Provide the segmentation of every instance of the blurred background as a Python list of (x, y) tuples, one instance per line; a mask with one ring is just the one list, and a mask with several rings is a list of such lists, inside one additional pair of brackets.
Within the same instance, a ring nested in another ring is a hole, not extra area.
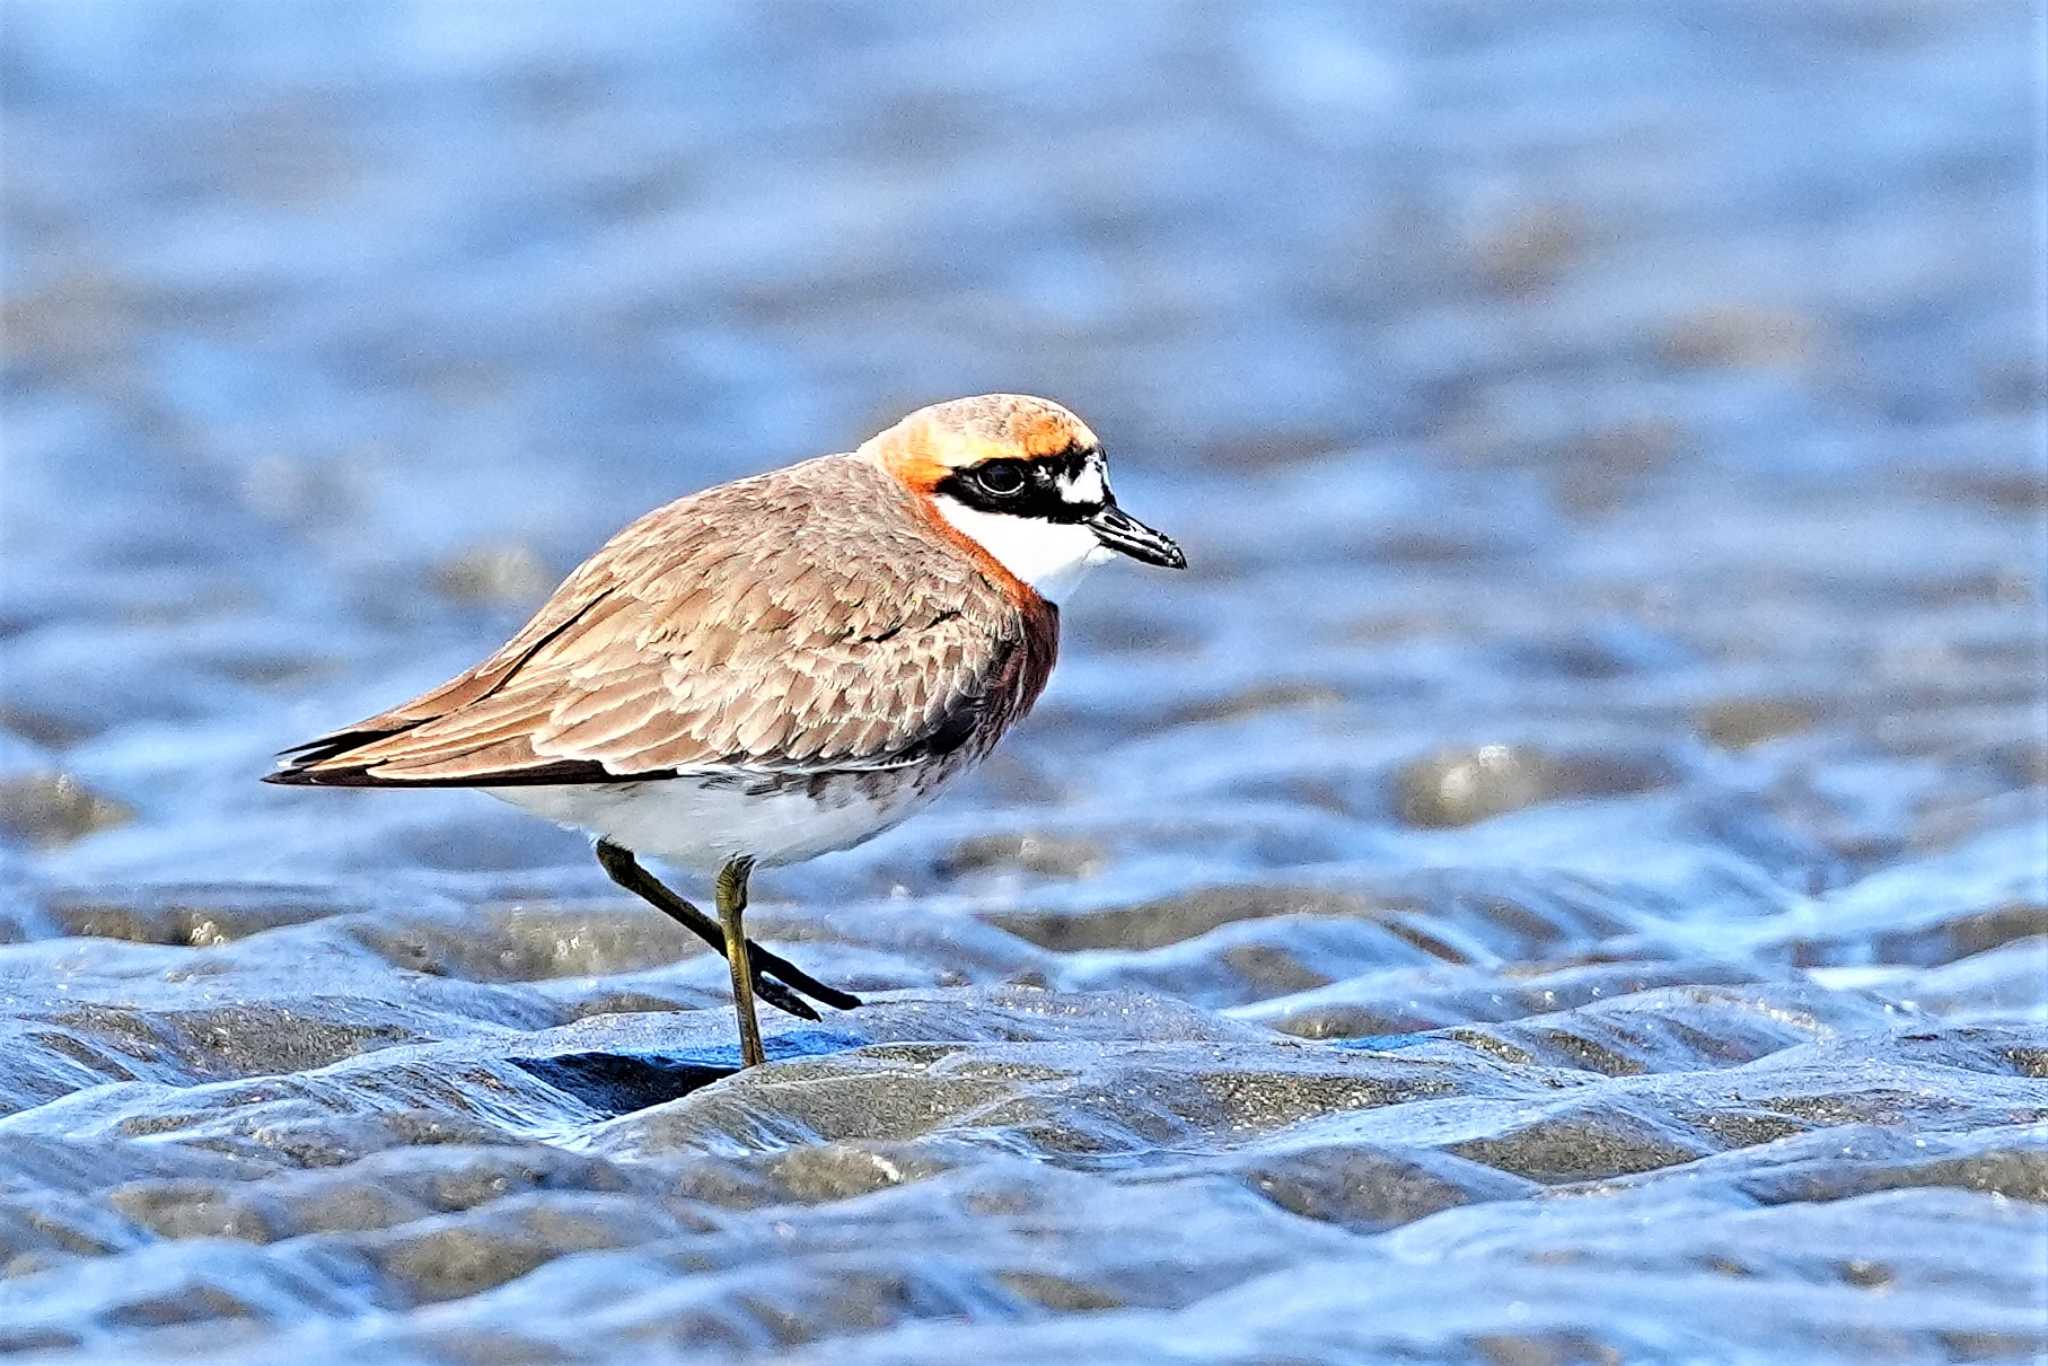
[[(205, 3), (9, 0), (0, 14), (4, 146), (5, 466), (0, 472), (0, 1027), (0, 1129), (18, 1153), (100, 1153), (90, 1178), (52, 1156), (15, 1171), (0, 1233), (0, 1345), (219, 1347), (161, 1322), (349, 1333), (533, 1331), (508, 1283), (576, 1242), (444, 1203), (378, 1222), (302, 1170), (383, 1160), (369, 1189), (412, 1180), (427, 1137), (364, 1130), (364, 1114), (424, 1114), (545, 1167), (645, 1108), (512, 1090), (485, 1114), (456, 1087), (329, 1079), (282, 1118), (244, 1082), (507, 1038), (668, 1009), (703, 1057), (724, 1045), (723, 968), (605, 886), (582, 841), (467, 793), (306, 793), (258, 786), (271, 751), (434, 684), (496, 645), (580, 558), (645, 508), (723, 479), (855, 443), (917, 404), (985, 389), (1041, 392), (1073, 406), (1107, 441), (1123, 502), (1187, 547), (1186, 575), (1104, 569), (1067, 608), (1064, 659), (1048, 698), (975, 781), (873, 846), (759, 879), (763, 933), (828, 980), (979, 1014), (966, 1037), (1048, 1038), (1082, 1081), (1021, 1131), (1015, 1114), (891, 1129), (920, 1162), (1002, 1184), (1000, 1155), (1125, 1152), (1137, 1185), (1075, 1188), (1075, 1208), (1226, 1232), (1178, 1253), (1181, 1291), (1094, 1264), (1091, 1327), (1015, 1350), (1108, 1351), (1118, 1331), (1220, 1353), (1274, 1296), (1208, 1300), (1304, 1258), (1386, 1256), (1371, 1234), (1483, 1196), (1502, 1242), (1405, 1245), (1497, 1287), (1542, 1259), (1505, 1231), (1542, 1189), (1711, 1158), (1728, 1172), (1787, 1135), (1838, 1123), (1912, 1126), (2043, 1187), (2012, 1058), (2045, 1045), (2044, 736), (2043, 14), (2032, 3), (1046, 4)], [(1457, 1154), (1423, 1203), (1359, 1214), (1363, 1176), (1278, 1202), (1305, 1232), (1248, 1234), (1159, 1153), (1303, 1147), (1287, 1105), (1104, 1130), (1098, 990), (1158, 1011), (1132, 1039), (1466, 1040), (1453, 1091), (1508, 1066), (1664, 1080), (1689, 1119), (1632, 1094), (1570, 1129), (1600, 1159), (1553, 1170), (1558, 1131), (1503, 1112), (1453, 1134), (1354, 1095), (1352, 1143)], [(1866, 1244), (1896, 1291), (1879, 1337), (1856, 1287), (1785, 1252), (1778, 1307), (1735, 1324), (1696, 1275), (1657, 1299), (1620, 1290), (1644, 1266), (1693, 1273), (1721, 1247), (1712, 1217), (1674, 1221), (1614, 1273), (1534, 1297), (1555, 1320), (1451, 1323), (1382, 1265), (1378, 1316), (1357, 1314), (1357, 1278), (1303, 1290), (1269, 1344), (1466, 1351), (1490, 1334), (1654, 1353), (1675, 1321), (1810, 1351), (2025, 1343), (2026, 1277), (1963, 1285), (1954, 1259), (2023, 1268), (2039, 1223), (1941, 1189), (1919, 1205), (1786, 1225), (1787, 1246)], [(971, 1339), (903, 1337), (931, 1321), (1059, 1324), (1077, 1304), (1005, 1279), (1013, 1304), (955, 1284), (1012, 1235), (953, 1205), (901, 1216), (910, 1285), (871, 1326), (876, 1359), (948, 1358)], [(1916, 1075), (1889, 1051), (1905, 1025), (1961, 1051), (1931, 1081), (1956, 1107), (1785, 1101), (1777, 1129), (1726, 1122), (1715, 1069), (1831, 1046), (1830, 1076)], [(763, 1092), (750, 1118), (616, 1150), (688, 1187), (680, 1152), (746, 1168), (886, 1136), (851, 1071), (841, 1127)], [(510, 1261), (472, 1285), (432, 1282), (445, 1223)], [(1589, 1001), (1642, 996), (1694, 1042), (1579, 1018)], [(1105, 1255), (1095, 1226), (1044, 1215), (1044, 1255), (1070, 1267)], [(850, 1330), (792, 1280), (785, 1351)], [(958, 1035), (857, 1012), (853, 1042)], [(931, 1227), (959, 1230), (952, 1272), (915, 1260)], [(1598, 1261), (1605, 1233), (1563, 1233), (1570, 1255)], [(587, 1213), (613, 1247), (657, 1239)], [(192, 1309), (200, 1285), (244, 1309)]]

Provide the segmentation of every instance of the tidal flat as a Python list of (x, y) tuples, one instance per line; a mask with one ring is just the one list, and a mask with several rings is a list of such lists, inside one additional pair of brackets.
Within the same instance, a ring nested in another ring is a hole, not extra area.
[[(0, 31), (7, 234), (0, 574), (0, 1353), (34, 1362), (1170, 1363), (2035, 1360), (2048, 1351), (2048, 730), (2036, 14), (2027, 4), (1183, 6), (753, 6), (13, 4)], [(1040, 708), (971, 782), (875, 844), (755, 879), (752, 933), (868, 1005), (812, 1024), (764, 1012), (771, 1065), (739, 1076), (724, 963), (602, 879), (584, 842), (475, 795), (284, 791), (258, 784), (273, 750), (437, 682), (499, 643), (573, 563), (641, 511), (692, 489), (852, 442), (923, 401), (996, 388), (1052, 394), (1105, 437), (1123, 500), (1187, 547), (1185, 575), (1102, 569), (1064, 611), (1063, 661)]]

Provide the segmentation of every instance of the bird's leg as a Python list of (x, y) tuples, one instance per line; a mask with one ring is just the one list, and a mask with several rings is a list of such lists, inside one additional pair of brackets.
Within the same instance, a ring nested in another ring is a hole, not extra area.
[(748, 945), (743, 932), (742, 917), (748, 901), (748, 883), (755, 860), (742, 854), (730, 860), (719, 874), (716, 883), (716, 903), (724, 933), (740, 1039), (743, 1068), (763, 1065), (765, 1057), (753, 1000), (753, 976), (748, 957)]
[[(719, 923), (659, 881), (639, 863), (631, 852), (606, 840), (597, 841), (596, 857), (609, 876), (618, 884), (664, 912), (723, 956), (727, 955), (726, 940)], [(753, 967), (761, 999), (784, 1011), (815, 1022), (820, 1018), (814, 1009), (782, 984), (759, 978), (769, 955), (761, 954), (762, 961)]]
[[(601, 838), (595, 848), (597, 860), (614, 882), (656, 907), (722, 955), (726, 952), (725, 938), (719, 923), (662, 883), (643, 867), (629, 850)], [(753, 965), (755, 989), (762, 999), (784, 1012), (815, 1021), (820, 1019), (815, 1010), (794, 993), (800, 991), (829, 1006), (846, 1010), (860, 1006), (859, 997), (828, 987), (758, 944), (748, 943), (749, 955)]]

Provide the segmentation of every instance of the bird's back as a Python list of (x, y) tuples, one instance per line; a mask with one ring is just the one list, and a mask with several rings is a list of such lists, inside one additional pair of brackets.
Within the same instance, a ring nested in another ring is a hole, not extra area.
[(834, 455), (719, 486), (663, 506), (628, 526), (572, 574), (522, 630), (483, 663), (411, 701), (296, 748), (274, 781), (355, 786), (578, 784), (718, 773), (801, 774), (876, 771), (979, 756), (1034, 702), (1054, 664), (1057, 609), (932, 522), (896, 480), (860, 455)]

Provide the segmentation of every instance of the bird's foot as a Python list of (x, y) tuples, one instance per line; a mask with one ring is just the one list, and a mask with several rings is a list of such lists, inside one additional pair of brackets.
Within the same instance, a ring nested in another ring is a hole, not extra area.
[(807, 996), (831, 1008), (845, 1010), (859, 1008), (863, 1002), (855, 995), (826, 985), (778, 955), (749, 940), (748, 947), (752, 979), (761, 999), (786, 1012), (814, 1021), (821, 1019), (816, 1011), (798, 995)]

